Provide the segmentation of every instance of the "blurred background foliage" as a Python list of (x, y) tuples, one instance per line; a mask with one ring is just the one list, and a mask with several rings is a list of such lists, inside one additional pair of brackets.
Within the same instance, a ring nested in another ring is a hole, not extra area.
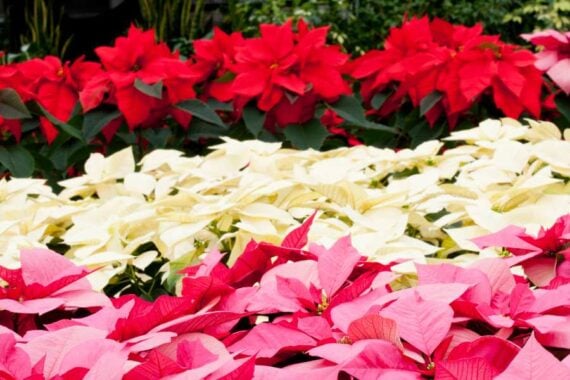
[(255, 34), (260, 23), (280, 23), (290, 18), (303, 18), (315, 25), (331, 25), (331, 42), (342, 44), (348, 52), (357, 55), (369, 49), (378, 47), (389, 32), (390, 27), (400, 25), (405, 17), (428, 15), (442, 18), (453, 23), (472, 25), (478, 22), (483, 23), (486, 33), (500, 34), (505, 41), (521, 43), (520, 33), (552, 28), (562, 30), (570, 30), (570, 0), (338, 0), (0, 0), (0, 15), (3, 49), (25, 57), (53, 54), (69, 58), (74, 58), (83, 54), (91, 54), (95, 46), (112, 44), (115, 37), (123, 33), (131, 22), (146, 28), (154, 28), (159, 38), (180, 49), (184, 55), (190, 52), (192, 39), (208, 37), (214, 25), (218, 25), (227, 31), (240, 30), (249, 36)]
[(405, 1), (395, 0), (289, 0), (248, 1), (230, 0), (225, 22), (234, 30), (242, 30), (247, 34), (253, 34), (260, 22), (281, 22), (291, 17), (296, 18), (302, 17), (317, 25), (331, 25), (334, 42), (342, 44), (347, 51), (358, 54), (375, 47), (386, 37), (391, 27), (400, 25), (404, 17), (429, 15), (433, 17), (439, 17), (453, 23), (471, 25), (479, 22), (483, 23), (486, 33), (499, 34), (507, 41), (522, 43), (518, 34), (551, 28), (567, 31), (570, 27), (570, 0), (409, 0)]

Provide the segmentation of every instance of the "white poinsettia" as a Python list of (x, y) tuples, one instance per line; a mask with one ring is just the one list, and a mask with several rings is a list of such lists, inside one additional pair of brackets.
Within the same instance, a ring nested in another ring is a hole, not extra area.
[(42, 180), (0, 179), (0, 265), (15, 267), (18, 263), (18, 250), (25, 247), (65, 246), (65, 254), (78, 264), (99, 269), (88, 277), (99, 290), (129, 266), (141, 270), (160, 261), (162, 280), (174, 275), (184, 266), (197, 261), (208, 251), (217, 248), (230, 255), (229, 262), (233, 263), (252, 239), (279, 244), (284, 236), (317, 210), (308, 241), (328, 245), (349, 233), (356, 248), (374, 260), (384, 263), (399, 261), (397, 271), (404, 273), (414, 270), (413, 262), (439, 262), (453, 256), (455, 262), (465, 266), (480, 256), (495, 255), (493, 250), (479, 251), (470, 239), (515, 224), (535, 231), (570, 211), (569, 131), (562, 133), (551, 123), (528, 120), (523, 123), (511, 119), (485, 120), (477, 128), (454, 132), (446, 141), (454, 141), (455, 147), (444, 150), (442, 141), (429, 141), (413, 149), (394, 150), (363, 146), (321, 152), (283, 149), (280, 144), (255, 141), (241, 142), (226, 138), (206, 156), (186, 157), (181, 151), (155, 150), (136, 163), (129, 148), (107, 157), (94, 153), (85, 164), (85, 174), (59, 183), (65, 189), (57, 195)]

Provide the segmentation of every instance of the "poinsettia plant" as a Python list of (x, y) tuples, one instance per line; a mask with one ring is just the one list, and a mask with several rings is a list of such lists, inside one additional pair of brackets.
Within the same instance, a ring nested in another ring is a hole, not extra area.
[(361, 82), (361, 93), (370, 115), (374, 115), (385, 123), (393, 123), (409, 131), (413, 144), (419, 143), (425, 134), (437, 137), (449, 129), (453, 129), (474, 117), (479, 118), (483, 115), (493, 118), (502, 114), (516, 119), (524, 113), (539, 119), (541, 111), (541, 91), (543, 83), (541, 72), (534, 67), (535, 59), (531, 52), (518, 46), (505, 43), (497, 36), (484, 35), (482, 24), (471, 27), (453, 25), (438, 18), (431, 20), (425, 17), (406, 21), (401, 27), (392, 29), (381, 50), (371, 50), (351, 63), (349, 73)]
[[(350, 237), (345, 237), (328, 247), (308, 243), (307, 235), (313, 220), (311, 216), (299, 227), (290, 232), (280, 245), (252, 241), (232, 266), (227, 265), (222, 254), (213, 250), (199, 264), (183, 269), (178, 295), (163, 295), (150, 302), (133, 295), (94, 298), (83, 276), (90, 274), (55, 253), (47, 251), (23, 251), (22, 269), (9, 270), (1, 268), (0, 317), (0, 377), (10, 379), (91, 379), (104, 377), (114, 379), (163, 379), (304, 378), (308, 377), (366, 379), (370, 378), (487, 380), (496, 379), (538, 379), (546, 375), (559, 379), (570, 378), (570, 313), (569, 284), (560, 282), (538, 289), (524, 277), (514, 274), (509, 266), (518, 264), (499, 258), (480, 259), (465, 267), (449, 264), (417, 264), (415, 275), (403, 275), (394, 270), (395, 262), (385, 265), (369, 262), (352, 246)], [(549, 241), (566, 239), (566, 229), (557, 224), (546, 232)], [(33, 323), (13, 324), (28, 315)], [(38, 255), (38, 262), (30, 262), (32, 255)]]
[(477, 238), (473, 241), (481, 248), (496, 247), (504, 249), (504, 256), (513, 255), (508, 259), (512, 265), (520, 264), (531, 281), (538, 286), (544, 287), (552, 283), (570, 282), (570, 226), (570, 216), (565, 216), (558, 219), (554, 225), (547, 229), (541, 228), (536, 237), (529, 234), (522, 228), (511, 226), (493, 234)]
[(522, 37), (541, 49), (536, 55), (537, 60), (535, 66), (540, 70), (544, 72), (552, 82), (553, 86), (552, 93), (549, 97), (550, 101), (554, 100), (554, 105), (550, 104), (550, 107), (557, 109), (562, 116), (557, 122), (569, 128), (570, 126), (570, 32), (561, 32), (553, 30), (547, 30), (530, 34), (523, 34)]
[[(136, 145), (139, 154), (154, 148), (176, 148), (201, 152), (209, 140), (225, 136), (244, 139), (257, 138), (268, 141), (284, 141), (288, 146), (317, 149), (364, 143), (377, 146), (406, 147), (443, 135), (451, 129), (475, 124), (483, 118), (504, 115), (515, 118), (526, 115), (540, 118), (542, 106), (547, 110), (552, 104), (550, 97), (542, 104), (543, 78), (541, 68), (565, 89), (560, 68), (566, 61), (566, 36), (560, 33), (534, 39), (549, 46), (537, 59), (529, 50), (502, 42), (498, 36), (483, 35), (481, 26), (467, 27), (425, 18), (406, 20), (401, 27), (393, 28), (383, 50), (373, 50), (353, 60), (337, 46), (327, 43), (328, 27), (312, 28), (301, 20), (295, 24), (291, 20), (282, 25), (262, 24), (259, 37), (246, 38), (238, 32), (228, 34), (216, 28), (211, 39), (194, 41), (194, 53), (186, 58), (156, 39), (152, 30), (145, 31), (133, 26), (111, 46), (96, 47), (97, 63), (81, 59), (66, 63), (53, 56), (3, 64), (0, 68), (0, 169), (16, 176), (28, 176), (39, 172), (53, 184), (63, 176), (75, 173), (91, 152), (112, 153), (129, 145)], [(560, 112), (568, 117), (567, 99), (557, 98)], [(549, 63), (543, 62), (549, 51)]]
[[(352, 99), (352, 88), (344, 73), (344, 68), (349, 59), (348, 55), (342, 52), (339, 46), (326, 44), (329, 27), (311, 28), (301, 19), (295, 26), (289, 21), (282, 25), (264, 24), (260, 25), (260, 37), (245, 39), (238, 31), (229, 35), (216, 28), (212, 40), (199, 40), (194, 42), (195, 52), (193, 69), (199, 73), (202, 97), (232, 104), (231, 112), (226, 118), (232, 122), (234, 129), (250, 137), (285, 140), (300, 148), (320, 148), (329, 134), (350, 140), (353, 136), (346, 131), (322, 120), (326, 108), (339, 107), (348, 113), (358, 127), (380, 129), (388, 133), (395, 133), (389, 128), (367, 121), (358, 102), (346, 103), (346, 99)], [(350, 105), (357, 105), (351, 110)]]
[(60, 179), (63, 173), (73, 173), (94, 150), (109, 154), (128, 145), (138, 145), (141, 152), (151, 147), (157, 148), (166, 146), (181, 147), (198, 138), (187, 131), (193, 117), (226, 133), (228, 128), (208, 105), (197, 99), (193, 86), (197, 77), (186, 62), (164, 44), (155, 42), (154, 31), (143, 31), (133, 26), (126, 37), (119, 37), (113, 47), (102, 47), (95, 49), (102, 63), (85, 61), (81, 58), (74, 62), (61, 62), (56, 56), (0, 66), (0, 93), (2, 117), (0, 127), (4, 147), (0, 151), (0, 164), (16, 176), (31, 176), (38, 168), (48, 180)]

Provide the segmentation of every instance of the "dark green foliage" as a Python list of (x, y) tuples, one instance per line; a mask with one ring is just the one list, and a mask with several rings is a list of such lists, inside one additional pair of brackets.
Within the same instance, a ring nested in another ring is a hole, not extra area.
[[(227, 29), (242, 30), (247, 35), (255, 34), (260, 23), (282, 22), (290, 18), (303, 18), (315, 25), (331, 25), (331, 41), (343, 45), (347, 51), (358, 55), (372, 48), (379, 48), (391, 28), (400, 25), (405, 17), (428, 15), (432, 17), (439, 17), (453, 23), (471, 25), (481, 22), (484, 26), (486, 34), (500, 34), (505, 41), (520, 42), (519, 33), (530, 32), (537, 28), (554, 27), (548, 24), (546, 15), (558, 4), (557, 13), (559, 19), (565, 20), (568, 16), (568, 11), (560, 4), (568, 0), (461, 0), (457, 1), (445, 0), (412, 0), (408, 1), (390, 0), (271, 0), (264, 1), (241, 0), (228, 0), (228, 9), (224, 10)], [(544, 6), (538, 9), (533, 16), (528, 13), (522, 13), (522, 9), (537, 9), (533, 4), (552, 3), (552, 7)]]

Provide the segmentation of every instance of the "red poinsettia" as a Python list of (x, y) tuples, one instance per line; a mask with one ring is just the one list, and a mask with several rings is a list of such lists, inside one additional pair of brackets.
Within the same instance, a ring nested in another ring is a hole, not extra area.
[(233, 92), (249, 99), (256, 99), (259, 109), (272, 113), (277, 125), (284, 126), (291, 121), (291, 117), (283, 117), (284, 114), (295, 108), (295, 103), (300, 101), (303, 106), (303, 114), (297, 112), (299, 119), (294, 122), (301, 123), (307, 121), (307, 114), (313, 115), (307, 110), (313, 110), (317, 100), (333, 101), (341, 95), (350, 93), (350, 89), (341, 74), (341, 67), (348, 61), (348, 56), (340, 51), (339, 47), (326, 45), (327, 26), (310, 30), (304, 22), (299, 22), (297, 35), (293, 32), (292, 21), (280, 26), (267, 24), (260, 25), (261, 37), (246, 40), (237, 50), (235, 70), (236, 76), (233, 85)]
[(244, 41), (242, 34), (238, 32), (227, 34), (216, 26), (211, 40), (204, 39), (193, 41), (194, 51), (192, 69), (198, 73), (199, 77), (198, 81), (206, 84), (204, 91), (205, 95), (210, 96), (220, 101), (231, 101), (234, 97), (234, 93), (232, 89), (233, 81), (235, 77), (234, 71), (236, 51), (238, 47), (242, 45)]
[[(84, 89), (91, 79), (102, 74), (102, 69), (100, 64), (93, 62), (88, 62), (81, 58), (77, 60), (72, 64), (68, 62), (62, 63), (58, 57), (48, 56), (42, 59), (33, 59), (19, 64), (18, 69), (24, 78), (28, 80), (27, 90), (33, 92), (33, 98), (46, 110), (57, 119), (66, 122), (70, 119), (71, 115), (79, 100), (79, 93)], [(46, 117), (40, 117), (40, 127), (49, 144), (57, 137), (58, 131)]]
[[(15, 64), (9, 65), (0, 65), (0, 90), (5, 89), (11, 89), (17, 92), (17, 93), (24, 102), (32, 99), (33, 95), (32, 92), (27, 89), (28, 81), (23, 77)], [(2, 139), (2, 134), (7, 133), (13, 135), (18, 142), (21, 137), (21, 121), (17, 119), (8, 119), (0, 116), (0, 139)]]
[(398, 110), (407, 96), (414, 107), (418, 107), (422, 101), (430, 95), (434, 96), (433, 104), (425, 115), (432, 126), (442, 113), (446, 114), (450, 127), (454, 127), (459, 117), (483, 96), (491, 94), (496, 107), (509, 117), (518, 118), (525, 110), (535, 117), (540, 116), (540, 95), (542, 84), (541, 74), (534, 66), (535, 59), (530, 51), (502, 42), (495, 36), (483, 36), (481, 26), (467, 27), (460, 25), (453, 25), (438, 19), (431, 21), (426, 17), (408, 21), (400, 28), (393, 28), (383, 50), (372, 50), (352, 63), (349, 67), (352, 76), (362, 81), (362, 93), (365, 100), (371, 103), (373, 96), (381, 92), (391, 92), (377, 112), (382, 117), (387, 116)]
[[(197, 76), (184, 61), (180, 59), (178, 53), (171, 51), (165, 43), (159, 43), (155, 42), (154, 30), (144, 31), (135, 27), (131, 26), (126, 37), (117, 38), (113, 47), (100, 47), (95, 50), (108, 74), (111, 85), (110, 101), (116, 101), (118, 107), (131, 129), (146, 124), (150, 124), (160, 116), (170, 113), (184, 126), (188, 126), (190, 119), (190, 115), (173, 109), (172, 105), (184, 100), (196, 97), (193, 87)], [(100, 78), (95, 90), (101, 91), (105, 78)]]
[(327, 109), (323, 114), (320, 120), (321, 124), (325, 126), (331, 134), (335, 135), (340, 136), (346, 139), (349, 146), (357, 146), (363, 144), (356, 136), (350, 133), (344, 128), (340, 126), (344, 121), (340, 116), (331, 109)]

